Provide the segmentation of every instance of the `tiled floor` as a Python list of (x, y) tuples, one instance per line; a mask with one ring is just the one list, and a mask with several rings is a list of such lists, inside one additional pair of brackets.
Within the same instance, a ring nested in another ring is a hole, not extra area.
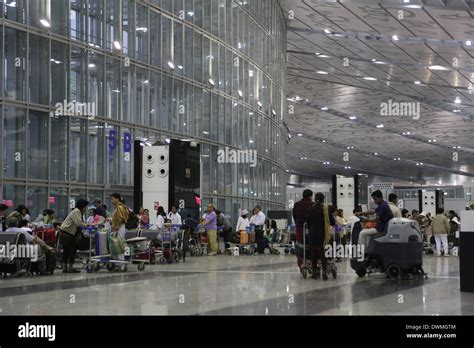
[(440, 258), (425, 256), (423, 265), (430, 278), (426, 279), (389, 280), (383, 275), (373, 274), (362, 279), (356, 276), (346, 260), (339, 264), (338, 277), (325, 282), (321, 280), (303, 279), (297, 270), (294, 256), (286, 255), (246, 256), (188, 257), (187, 262), (169, 265), (150, 265), (141, 273), (132, 265), (127, 273), (111, 273), (104, 271), (94, 274), (63, 274), (59, 272), (51, 276), (20, 277), (0, 280), (0, 315), (39, 315), (191, 315), (195, 314), (214, 315), (359, 315), (382, 314), (392, 315), (407, 314), (430, 315), (437, 314), (474, 315), (474, 294), (459, 292), (459, 263), (456, 257)]

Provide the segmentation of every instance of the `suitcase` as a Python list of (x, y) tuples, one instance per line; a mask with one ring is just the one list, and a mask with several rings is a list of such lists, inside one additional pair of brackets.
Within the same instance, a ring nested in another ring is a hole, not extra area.
[(248, 233), (245, 231), (241, 231), (240, 234), (240, 244), (248, 244), (249, 242), (249, 233)]

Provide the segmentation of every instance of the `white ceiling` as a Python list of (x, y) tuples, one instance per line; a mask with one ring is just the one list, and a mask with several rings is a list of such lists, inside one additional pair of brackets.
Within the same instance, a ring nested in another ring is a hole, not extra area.
[[(438, 183), (456, 185), (474, 179), (474, 0), (410, 0), (408, 4), (401, 0), (279, 0), (287, 18), (288, 64), (288, 105), (294, 105), (294, 114), (289, 114), (286, 121), (292, 137), (288, 149), (288, 167), (291, 173), (303, 174), (326, 181), (333, 174), (352, 175), (356, 173), (364, 173), (406, 184), (412, 182), (430, 184)], [(380, 115), (380, 104), (389, 100), (401, 102), (420, 102), (420, 118)], [(433, 64), (448, 68), (444, 71), (429, 69)], [(458, 161), (453, 161), (453, 147), (458, 147)], [(343, 161), (343, 152), (349, 152), (349, 162)], [(343, 58), (349, 58), (349, 65), (344, 67)], [(377, 81), (367, 81), (363, 77), (374, 77)], [(453, 103), (458, 96), (461, 104)], [(293, 13), (294, 19), (288, 19), (288, 15)], [(384, 128), (375, 128), (383, 123)], [(323, 106), (329, 110), (320, 111)], [(469, 47), (467, 40), (473, 41)], [(350, 116), (358, 117), (351, 121)], [(329, 74), (317, 74), (322, 71)]]

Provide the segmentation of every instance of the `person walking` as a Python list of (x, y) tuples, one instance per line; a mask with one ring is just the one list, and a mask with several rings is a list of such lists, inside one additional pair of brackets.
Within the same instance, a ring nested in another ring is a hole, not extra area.
[[(125, 236), (126, 230), (125, 225), (128, 221), (129, 213), (128, 209), (125, 205), (121, 195), (117, 193), (113, 193), (111, 196), (111, 201), (115, 209), (112, 214), (111, 230), (115, 237), (120, 238), (125, 242)], [(124, 254), (116, 255), (117, 259), (122, 261), (125, 260)]]
[(435, 238), (436, 246), (437, 256), (441, 256), (441, 246), (443, 247), (444, 255), (445, 257), (449, 256), (448, 241), (448, 234), (450, 231), (450, 223), (448, 218), (444, 214), (444, 208), (438, 208), (435, 216), (432, 221), (432, 233)]
[[(293, 217), (296, 227), (296, 242), (301, 243), (303, 242), (303, 232), (304, 225), (307, 219), (310, 206), (312, 205), (312, 201), (313, 191), (309, 189), (305, 189), (302, 195), (302, 199), (294, 204), (292, 213)], [(302, 258), (297, 257), (297, 264), (301, 273)]]
[(63, 269), (63, 273), (76, 273), (80, 271), (73, 269), (77, 247), (80, 241), (82, 234), (81, 228), (86, 226), (86, 223), (83, 218), (87, 211), (89, 203), (86, 199), (79, 199), (76, 203), (75, 207), (68, 215), (60, 226), (59, 229), (59, 238), (63, 248), (62, 263)]
[(217, 217), (212, 203), (207, 206), (207, 210), (206, 219), (200, 224), (205, 227), (207, 235), (209, 246), (210, 251), (207, 256), (216, 256), (218, 247), (217, 244)]
[(331, 237), (330, 234), (330, 228), (336, 224), (334, 217), (329, 211), (328, 206), (324, 204), (325, 197), (323, 193), (320, 192), (315, 195), (315, 202), (310, 205), (307, 216), (306, 221), (308, 228), (308, 240), (311, 253), (311, 259), (313, 272), (312, 277), (313, 279), (317, 279), (318, 275), (315, 270), (317, 269), (318, 260), (321, 260), (322, 270), (322, 277), (325, 282), (328, 278), (327, 273), (327, 260), (325, 256), (324, 246), (328, 243)]

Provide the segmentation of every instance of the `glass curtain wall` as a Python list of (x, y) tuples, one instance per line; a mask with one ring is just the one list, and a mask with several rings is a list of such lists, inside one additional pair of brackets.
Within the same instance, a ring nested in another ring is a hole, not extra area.
[[(77, 197), (104, 198), (115, 188), (131, 199), (133, 190), (133, 140), (148, 139), (148, 143), (167, 138), (193, 138), (202, 144), (202, 205), (212, 201), (236, 220), (238, 208), (249, 209), (259, 203), (265, 211), (285, 208), (287, 179), (285, 160), (287, 134), (284, 125), (286, 95), (285, 91), (286, 43), (284, 18), (277, 1), (271, 0), (245, 1), (219, 0), (9, 0), (1, 2), (0, 36), (3, 69), (0, 102), (2, 137), (0, 144), (2, 151), (1, 200), (12, 206), (25, 202), (35, 214), (48, 207), (55, 209), (59, 218), (63, 218)], [(255, 167), (248, 164), (218, 163), (218, 151), (227, 148), (233, 150), (254, 150), (258, 154)]]

